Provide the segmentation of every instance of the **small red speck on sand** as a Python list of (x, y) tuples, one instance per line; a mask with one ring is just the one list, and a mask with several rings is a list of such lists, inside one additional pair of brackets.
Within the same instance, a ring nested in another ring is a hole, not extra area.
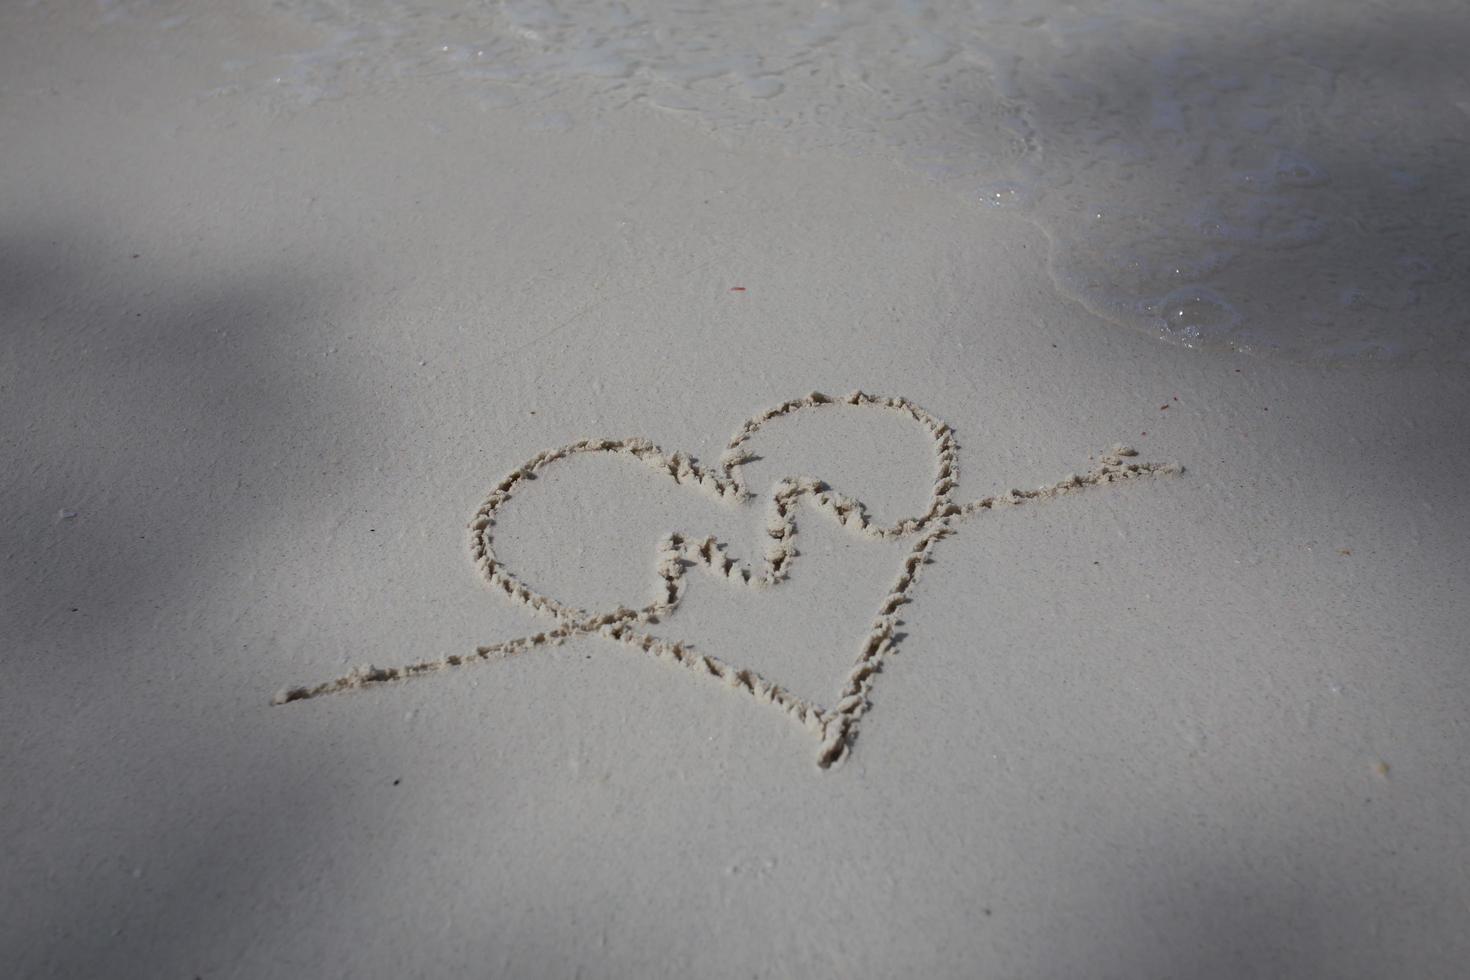
[(729, 291), (734, 292), (745, 292), (747, 287), (741, 286), (735, 286), (731, 287)]

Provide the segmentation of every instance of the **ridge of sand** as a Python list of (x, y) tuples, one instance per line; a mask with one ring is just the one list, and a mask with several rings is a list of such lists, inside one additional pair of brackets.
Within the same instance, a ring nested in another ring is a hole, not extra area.
[[(1013, 506), (1147, 475), (1175, 475), (1183, 471), (1180, 465), (1127, 461), (1138, 452), (1119, 443), (1084, 475), (1072, 474), (1050, 485), (955, 504), (951, 498), (959, 476), (959, 447), (951, 427), (907, 399), (856, 392), (835, 399), (818, 392), (782, 403), (744, 422), (735, 433), (714, 470), (681, 452), (668, 455), (646, 439), (589, 439), (539, 453), (503, 479), (471, 520), (471, 558), (491, 589), (558, 621), (553, 629), (477, 648), (472, 656), (451, 655), (400, 666), (362, 666), (328, 682), (282, 689), (272, 701), (283, 704), (421, 676), (472, 663), (504, 658), (585, 635), (599, 635), (723, 682), (725, 686), (775, 706), (821, 741), (816, 762), (825, 769), (848, 753), (885, 657), (897, 646), (898, 609), (909, 602), (933, 547), (967, 517), (1002, 506)], [(694, 541), (674, 532), (660, 542), (658, 572), (665, 592), (643, 609), (620, 608), (600, 614), (567, 605), (528, 587), (494, 558), (492, 533), (497, 511), (522, 484), (553, 463), (585, 452), (629, 455), (677, 483), (696, 487), (718, 502), (741, 502), (752, 498), (740, 472), (749, 455), (741, 446), (771, 419), (834, 404), (878, 407), (906, 416), (923, 426), (935, 442), (936, 468), (930, 503), (924, 514), (884, 526), (871, 521), (864, 502), (835, 493), (818, 478), (793, 476), (776, 483), (771, 494), (764, 568), (758, 571), (723, 555), (723, 545), (713, 536)], [(855, 664), (833, 707), (822, 707), (751, 671), (698, 651), (690, 644), (662, 639), (634, 625), (657, 624), (675, 612), (684, 589), (684, 567), (699, 567), (722, 580), (760, 590), (782, 583), (798, 554), (795, 511), (803, 501), (848, 531), (882, 540), (918, 536), (863, 642)]]

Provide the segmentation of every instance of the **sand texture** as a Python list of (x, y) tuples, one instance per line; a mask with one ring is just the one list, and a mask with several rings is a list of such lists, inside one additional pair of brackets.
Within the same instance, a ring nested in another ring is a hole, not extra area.
[[(615, 44), (573, 46), (572, 5), (501, 4), (483, 64), (410, 59), (405, 35), (348, 30), (342, 5), (123, 4), (0, 6), (0, 929), (0, 975), (24, 977), (1459, 977), (1470, 960), (1470, 540), (1469, 367), (1448, 278), (1424, 278), (1399, 351), (1390, 307), (1351, 308), (1352, 350), (1327, 344), (1274, 263), (1312, 255), (1302, 295), (1332, 280), (1336, 238), (1230, 269), (1273, 268), (1223, 333), (1146, 329), (1111, 307), (1126, 285), (1094, 282), (1062, 211), (1066, 191), (1103, 178), (1077, 163), (1086, 133), (1058, 126), (1066, 167), (1034, 173), (1049, 202), (1034, 212), (978, 203), (953, 155), (988, 143), (991, 109), (948, 141), (898, 110), (899, 63), (954, 67), (974, 52), (908, 35), (888, 74), (804, 116), (801, 65), (846, 78), (845, 51), (885, 58), (877, 27), (782, 28), (788, 52), (702, 76), (678, 59), (698, 46), (675, 11), (661, 33), (609, 25)], [(1042, 84), (992, 51), (1020, 105)], [(860, 102), (893, 125), (858, 140)], [(355, 8), (392, 25), (405, 9), (387, 2)], [(1138, 161), (1164, 184), (1175, 155)]]

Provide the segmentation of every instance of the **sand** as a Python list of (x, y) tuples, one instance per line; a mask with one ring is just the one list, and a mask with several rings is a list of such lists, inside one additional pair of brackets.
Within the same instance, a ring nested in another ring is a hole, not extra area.
[[(462, 75), (404, 78), (310, 101), (262, 93), (264, 52), (304, 47), (304, 27), (268, 13), (199, 8), (166, 28), (152, 6), (65, 10), (13, 5), (0, 12), (0, 664), (0, 963), (14, 976), (1458, 976), (1469, 954), (1470, 866), (1468, 527), (1465, 348), (1418, 332), (1414, 357), (1348, 359), (1163, 341), (1057, 285), (1053, 227), (1011, 209), (965, 205), (946, 183), (877, 148), (827, 147), (702, 125), (644, 98), (612, 102), (577, 81), (502, 104)], [(290, 690), (428, 661), (446, 668), (294, 701)], [(516, 649), (501, 645), (565, 628), (569, 609), (612, 618)], [(749, 432), (741, 425), (796, 399), (803, 406)], [(862, 391), (883, 404), (802, 403)]]

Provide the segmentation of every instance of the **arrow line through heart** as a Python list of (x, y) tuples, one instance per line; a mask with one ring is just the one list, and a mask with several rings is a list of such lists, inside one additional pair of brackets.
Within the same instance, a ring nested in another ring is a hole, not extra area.
[[(905, 398), (873, 396), (859, 391), (836, 399), (816, 392), (784, 403), (746, 421), (731, 439), (716, 468), (706, 468), (681, 451), (668, 455), (645, 439), (585, 440), (537, 454), (498, 483), (469, 524), (472, 558), (491, 589), (556, 621), (545, 631), (477, 648), (472, 654), (448, 656), (396, 667), (363, 666), (327, 682), (284, 689), (272, 700), (281, 704), (417, 677), (478, 662), (499, 660), (580, 636), (597, 635), (722, 682), (727, 687), (777, 707), (819, 740), (817, 764), (825, 769), (849, 754), (878, 674), (898, 643), (899, 609), (912, 600), (923, 569), (936, 545), (973, 515), (1147, 476), (1180, 474), (1182, 466), (1136, 461), (1136, 451), (1121, 444), (1102, 454), (1092, 470), (1034, 490), (1015, 490), (961, 504), (952, 500), (959, 476), (959, 449), (951, 427)], [(744, 482), (741, 466), (753, 458), (744, 446), (767, 422), (796, 413), (840, 405), (879, 408), (904, 415), (926, 428), (935, 444), (936, 470), (930, 502), (923, 514), (882, 525), (871, 519), (863, 502), (835, 492), (820, 480), (807, 477), (781, 479), (770, 496), (765, 556), (759, 570), (727, 557), (720, 541), (669, 533), (659, 545), (658, 571), (663, 588), (650, 605), (598, 613), (576, 608), (530, 589), (494, 557), (492, 535), (497, 512), (525, 482), (555, 462), (583, 453), (628, 454), (679, 484), (695, 486), (719, 501), (738, 504), (754, 498)], [(784, 582), (797, 555), (795, 511), (803, 501), (851, 532), (876, 539), (914, 538), (896, 581), (881, 604), (833, 707), (822, 707), (753, 672), (697, 650), (690, 644), (660, 638), (645, 629), (674, 613), (686, 587), (685, 569), (698, 568), (741, 587), (764, 589)]]

